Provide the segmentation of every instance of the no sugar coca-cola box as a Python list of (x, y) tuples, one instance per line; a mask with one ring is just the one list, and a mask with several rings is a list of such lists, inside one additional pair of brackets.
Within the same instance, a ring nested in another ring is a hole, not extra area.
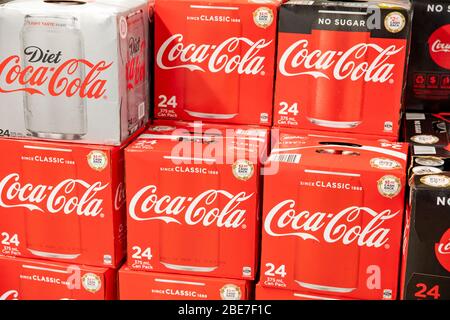
[(442, 173), (413, 174), (410, 180), (410, 186), (411, 190), (406, 218), (404, 237), (402, 270), (401, 293), (402, 299), (413, 300), (450, 300), (450, 179), (450, 172), (440, 172)]
[(132, 270), (124, 265), (119, 272), (119, 299), (122, 300), (248, 300), (253, 292), (252, 287), (252, 282), (247, 280), (229, 279), (198, 276), (148, 272)]
[(323, 300), (327, 301), (336, 300), (351, 300), (353, 299), (331, 296), (324, 296), (304, 293), (291, 290), (276, 289), (272, 288), (267, 288), (258, 283), (255, 289), (255, 299), (258, 300)]
[(272, 111), (275, 59), (278, 0), (258, 1), (236, 0), (231, 1), (217, 0), (159, 0), (155, 6), (155, 119), (204, 120), (212, 122), (261, 125), (270, 126), (272, 122)]
[(104, 267), (95, 267), (69, 264), (29, 259), (0, 256), (0, 300), (111, 300), (116, 298), (116, 270)]
[(279, 17), (278, 42), (277, 57), (278, 63), (275, 90), (274, 125), (279, 126), (318, 130), (397, 137), (401, 115), (402, 100), (410, 24), (410, 1), (395, 1), (339, 2), (328, 0), (288, 1), (281, 6)]
[(0, 147), (2, 154), (0, 161), (0, 232), (2, 239), (0, 246), (0, 254), (13, 256), (46, 259), (71, 263), (113, 267), (118, 266), (125, 254), (125, 204), (123, 148), (94, 145), (44, 142), (30, 140), (0, 139)]
[(259, 127), (218, 125), (164, 121), (156, 123), (126, 149), (126, 162), (128, 245), (128, 264), (131, 269), (139, 270), (253, 280), (255, 276), (257, 268), (261, 157), (266, 153), (268, 130)]
[(148, 63), (148, 4), (146, 0), (88, 0), (74, 1), (14, 0), (0, 6), (0, 136), (53, 139), (76, 142), (118, 145), (148, 121), (149, 112)]
[(264, 176), (264, 200), (262, 230), (261, 283), (264, 287), (295, 291), (304, 294), (359, 299), (396, 299), (397, 295), (400, 246), (404, 208), (405, 176), (408, 144), (362, 140), (353, 141), (337, 138), (324, 138), (281, 132), (279, 140), (271, 152), (266, 168), (278, 164), (278, 174)]
[(430, 112), (435, 112), (450, 111), (450, 3), (446, 0), (413, 0), (414, 17), (412, 28), (411, 48), (412, 48), (409, 60), (408, 75), (406, 91), (407, 108), (411, 110), (420, 110)]

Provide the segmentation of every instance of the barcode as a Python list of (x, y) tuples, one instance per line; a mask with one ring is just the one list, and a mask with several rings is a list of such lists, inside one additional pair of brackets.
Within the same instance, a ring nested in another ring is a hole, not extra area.
[(425, 114), (421, 113), (406, 113), (405, 116), (406, 120), (425, 120)]
[(417, 155), (435, 155), (436, 153), (436, 151), (435, 147), (431, 146), (414, 146), (414, 154)]
[(138, 105), (138, 115), (140, 121), (145, 115), (145, 102), (143, 102)]
[(270, 161), (279, 162), (294, 163), (298, 164), (299, 163), (301, 158), (301, 154), (272, 154), (269, 158)]

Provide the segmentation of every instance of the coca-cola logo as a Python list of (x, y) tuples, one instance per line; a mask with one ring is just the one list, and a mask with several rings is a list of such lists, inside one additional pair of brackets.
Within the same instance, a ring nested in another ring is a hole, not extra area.
[(192, 226), (197, 225), (231, 228), (245, 227), (244, 223), (246, 218), (246, 210), (240, 207), (242, 203), (250, 199), (255, 193), (247, 194), (244, 192), (240, 192), (234, 195), (224, 190), (217, 190), (213, 189), (207, 190), (194, 197), (162, 195), (157, 194), (157, 187), (152, 184), (141, 189), (134, 195), (129, 204), (129, 213), (130, 217), (137, 221), (145, 221), (158, 220), (168, 223), (184, 224)]
[(128, 90), (133, 90), (136, 86), (145, 81), (146, 70), (145, 57), (145, 49), (146, 43), (139, 37), (130, 37), (128, 44), (129, 57), (126, 66), (126, 70), (127, 86)]
[[(78, 96), (82, 98), (95, 99), (99, 99), (103, 97), (106, 91), (106, 87), (107, 80), (101, 78), (101, 76), (112, 64), (105, 61), (101, 61), (93, 63), (84, 59), (78, 59), (74, 58), (63, 61), (63, 55), (61, 51), (55, 53), (35, 46), (29, 46), (24, 49), (24, 56), (27, 62), (24, 64), (18, 55), (14, 55), (7, 58), (0, 62), (0, 93), (26, 92), (30, 94), (46, 95), (47, 93), (51, 96), (64, 96), (69, 97)], [(34, 67), (34, 63), (39, 63)]]
[(10, 290), (8, 291), (7, 291), (1, 295), (0, 296), (0, 300), (18, 300), (18, 298), (19, 294), (17, 290)]
[(450, 272), (450, 229), (448, 229), (442, 236), (439, 243), (435, 244), (435, 252), (437, 259), (443, 268)]
[(268, 41), (262, 39), (255, 41), (249, 39), (245, 37), (235, 37), (229, 38), (218, 44), (183, 44), (183, 34), (175, 34), (163, 42), (157, 53), (156, 60), (157, 66), (161, 69), (165, 70), (178, 69), (187, 69), (191, 71), (209, 72), (214, 73), (223, 72), (228, 74), (234, 72), (248, 75), (265, 74), (264, 67), (265, 55), (261, 52), (272, 43), (272, 40)]
[(435, 63), (441, 67), (446, 69), (450, 69), (450, 24), (442, 26), (434, 31), (429, 38), (428, 41), (429, 52), (432, 59)]
[(109, 185), (98, 182), (91, 184), (79, 179), (67, 179), (62, 181), (55, 185), (44, 185), (42, 184), (34, 185), (30, 183), (23, 183), (18, 173), (13, 173), (3, 178), (0, 182), (0, 207), (5, 208), (25, 208), (31, 211), (47, 212), (53, 214), (61, 212), (67, 214), (75, 213), (80, 216), (87, 216), (94, 217), (98, 216), (103, 217), (103, 198), (97, 195)]
[[(316, 212), (311, 212), (306, 210), (297, 212), (295, 209), (297, 203), (293, 200), (285, 200), (273, 207), (267, 215), (264, 222), (265, 232), (271, 236), (277, 237), (290, 236), (298, 237), (304, 240), (310, 240), (320, 242), (335, 243), (340, 242), (345, 245), (354, 244), (361, 246), (377, 248), (382, 247), (389, 248), (389, 237), (390, 229), (385, 226), (386, 222), (394, 218), (399, 215), (400, 211), (392, 212), (388, 210), (377, 212), (369, 208), (354, 206), (346, 208), (336, 213)], [(362, 215), (364, 215), (364, 225), (358, 221), (362, 221)]]
[(450, 52), (450, 43), (445, 43), (443, 42), (439, 39), (438, 39), (432, 43), (431, 47), (431, 51), (434, 52), (446, 52), (446, 53)]
[[(376, 44), (370, 43), (359, 43), (352, 46), (347, 51), (343, 51), (312, 49), (309, 46), (309, 41), (303, 39), (295, 42), (284, 51), (280, 58), (279, 65), (279, 70), (281, 74), (288, 77), (306, 75), (316, 78), (321, 78), (341, 80), (348, 79), (352, 81), (356, 81), (361, 79), (367, 82), (375, 82), (382, 83), (386, 82), (393, 83), (393, 72), (396, 65), (388, 60), (403, 50), (403, 46), (399, 47), (391, 45), (384, 48)], [(367, 61), (370, 49), (378, 53), (371, 61)]]
[(126, 198), (126, 191), (125, 184), (123, 183), (119, 183), (119, 184), (117, 187), (115, 196), (114, 205), (116, 211), (120, 210), (121, 207), (125, 204)]

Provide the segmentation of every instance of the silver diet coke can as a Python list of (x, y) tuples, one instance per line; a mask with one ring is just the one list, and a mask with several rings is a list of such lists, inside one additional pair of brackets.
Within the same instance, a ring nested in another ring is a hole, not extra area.
[(33, 83), (32, 78), (27, 84), (30, 90), (24, 93), (25, 128), (34, 136), (45, 138), (74, 140), (79, 139), (87, 133), (87, 112), (85, 102), (85, 63), (82, 36), (77, 18), (67, 15), (54, 16), (40, 15), (26, 15), (21, 35), (23, 48), (22, 53), (22, 59), (25, 69), (35, 70), (32, 74), (35, 82), (44, 81), (41, 77), (50, 77), (48, 85), (41, 87), (43, 91), (35, 93), (31, 91)]

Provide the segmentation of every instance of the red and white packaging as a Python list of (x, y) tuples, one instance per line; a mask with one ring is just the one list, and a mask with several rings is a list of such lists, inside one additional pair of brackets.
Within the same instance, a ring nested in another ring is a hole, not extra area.
[[(398, 136), (402, 105), (402, 93), (404, 82), (410, 25), (410, 1), (378, 1), (360, 2), (357, 7), (351, 2), (338, 2), (327, 0), (318, 1), (288, 1), (281, 6), (279, 17), (278, 44), (277, 55), (278, 63), (275, 90), (274, 125), (286, 127), (396, 137)], [(373, 25), (374, 19), (378, 19), (379, 25)]]
[(252, 282), (247, 280), (227, 279), (222, 278), (172, 274), (137, 271), (132, 270), (124, 265), (119, 272), (119, 299), (122, 300), (249, 300), (253, 291)]
[(338, 297), (324, 296), (310, 294), (298, 292), (291, 290), (276, 289), (272, 288), (267, 288), (258, 283), (255, 290), (255, 300), (353, 300), (351, 299)]
[(279, 0), (258, 1), (236, 0), (231, 1), (215, 0), (163, 0), (155, 2), (155, 118), (178, 120), (202, 120), (214, 122), (271, 126), (272, 119), (277, 19)]
[(68, 264), (30, 259), (19, 258), (0, 256), (0, 300), (114, 300), (116, 297), (116, 271), (110, 268)]
[(149, 12), (147, 0), (97, 0), (75, 1), (12, 0), (0, 5), (0, 137), (49, 139), (70, 142), (120, 145), (132, 134), (147, 123), (149, 116)]
[(125, 215), (124, 164), (123, 147), (112, 147), (96, 145), (69, 144), (9, 139), (0, 139), (2, 154), (0, 161), (0, 232), (2, 239), (0, 246), (0, 254), (13, 256), (46, 259), (70, 263), (114, 267), (118, 266), (125, 255), (126, 244)]
[(278, 173), (264, 176), (264, 195), (261, 270), (261, 284), (266, 287), (289, 290), (312, 295), (337, 296), (356, 299), (396, 299), (398, 286), (398, 269), (400, 258), (400, 247), (404, 209), (405, 176), (408, 144), (358, 140), (350, 142), (344, 139), (335, 138), (331, 139), (282, 133), (266, 164), (266, 168), (278, 167)]
[(210, 125), (198, 123), (174, 122), (159, 122), (152, 126), (125, 150), (126, 163), (128, 246), (128, 264), (131, 269), (140, 270), (253, 280), (257, 270), (258, 255), (260, 179), (261, 156), (266, 153), (268, 130), (259, 127), (243, 126)]
[(385, 136), (381, 137), (371, 135), (357, 134), (350, 134), (343, 132), (331, 132), (312, 130), (305, 130), (292, 128), (272, 127), (271, 132), (273, 139), (273, 143), (277, 141), (278, 134), (281, 132), (288, 134), (305, 136), (328, 139), (338, 138), (349, 142), (361, 140), (373, 140), (381, 142), (386, 142), (388, 143), (393, 142), (397, 142), (397, 138)]

